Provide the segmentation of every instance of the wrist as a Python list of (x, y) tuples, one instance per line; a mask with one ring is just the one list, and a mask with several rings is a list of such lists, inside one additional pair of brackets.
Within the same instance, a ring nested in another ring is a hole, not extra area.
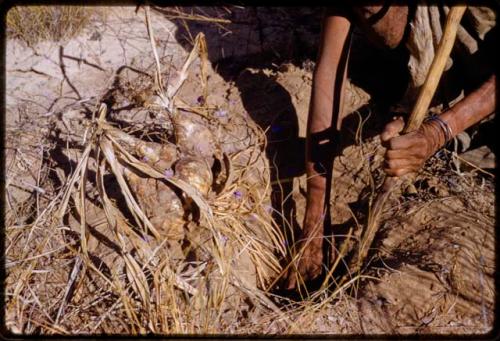
[(324, 215), (322, 212), (318, 213), (315, 212), (313, 213), (306, 214), (304, 221), (303, 233), (304, 237), (308, 237), (322, 235), (324, 231)]
[[(450, 126), (447, 121), (442, 118), (442, 116), (434, 115), (429, 117), (425, 121), (424, 130), (427, 136), (427, 139), (430, 145), (429, 151), (430, 155), (434, 154), (438, 150), (448, 143), (453, 137), (453, 132)], [(429, 129), (425, 129), (426, 126)]]

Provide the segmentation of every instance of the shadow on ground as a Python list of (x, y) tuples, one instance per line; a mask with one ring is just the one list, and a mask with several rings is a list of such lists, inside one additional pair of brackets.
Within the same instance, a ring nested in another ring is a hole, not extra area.
[[(291, 63), (300, 67), (309, 68), (316, 56), (321, 28), (322, 10), (296, 7), (251, 7), (245, 8), (232, 6), (228, 7), (190, 7), (178, 8), (184, 13), (206, 18), (217, 18), (231, 21), (227, 24), (208, 21), (181, 19), (171, 7), (153, 7), (176, 25), (175, 39), (188, 51), (192, 50), (194, 38), (200, 31), (205, 34), (208, 47), (208, 57), (214, 68), (225, 81), (234, 83), (239, 90), (244, 107), (253, 120), (266, 132), (268, 142), (266, 153), (271, 166), (272, 204), (276, 213), (273, 219), (285, 230), (290, 246), (301, 227), (296, 218), (296, 204), (292, 198), (293, 180), (305, 173), (305, 139), (299, 136), (298, 118), (289, 93), (272, 76), (262, 72), (253, 72), (247, 69), (280, 71), (280, 64)], [(368, 120), (364, 128), (365, 139), (376, 135), (392, 115), (385, 115), (373, 120), (373, 113), (388, 113), (389, 105), (402, 96), (407, 80), (406, 65), (408, 56), (400, 49), (382, 51), (369, 44), (358, 32), (354, 31), (348, 76), (352, 83), (362, 88), (372, 96), (370, 102), (358, 110), (363, 116), (372, 111), (372, 119)], [(341, 129), (341, 145), (336, 146), (333, 157), (341, 154), (344, 148), (355, 143), (354, 134), (358, 121), (357, 116), (348, 114)]]

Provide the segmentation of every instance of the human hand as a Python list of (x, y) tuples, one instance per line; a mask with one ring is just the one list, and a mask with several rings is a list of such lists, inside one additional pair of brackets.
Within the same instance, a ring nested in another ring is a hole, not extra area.
[(404, 121), (402, 117), (398, 117), (386, 125), (384, 130), (381, 135), (382, 145), (386, 147), (384, 171), (390, 176), (401, 176), (420, 169), (427, 159), (435, 153), (446, 141), (446, 137), (438, 122), (434, 121), (424, 122), (418, 130), (407, 134), (401, 135), (398, 134), (404, 129)]
[(320, 218), (316, 219), (306, 219), (304, 223), (304, 230), (299, 240), (294, 246), (292, 255), (294, 258), (287, 272), (284, 277), (284, 289), (289, 290), (296, 289), (297, 286), (316, 279), (322, 273), (323, 257), (323, 227), (322, 229), (323, 220)]

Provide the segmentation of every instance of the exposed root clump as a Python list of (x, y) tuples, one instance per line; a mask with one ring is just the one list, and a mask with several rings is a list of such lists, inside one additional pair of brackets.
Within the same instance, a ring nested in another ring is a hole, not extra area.
[[(55, 122), (53, 132), (58, 142), (54, 152), (60, 157), (51, 164), (51, 181), (60, 185), (58, 193), (37, 220), (31, 230), (36, 238), (26, 240), (26, 248), (32, 248), (37, 243), (40, 256), (31, 259), (10, 252), (13, 257), (27, 261), (9, 262), (9, 281), (17, 282), (14, 292), (8, 292), (8, 325), (13, 332), (30, 333), (172, 333), (220, 333), (249, 322), (241, 317), (245, 314), (272, 311), (279, 315), (283, 314), (266, 295), (266, 288), (281, 271), (278, 258), (284, 254), (282, 234), (272, 222), (269, 206), (269, 174), (264, 152), (266, 135), (250, 119), (240, 119), (253, 134), (244, 148), (222, 146), (216, 137), (224, 136), (220, 131), (232, 129), (231, 123), (220, 120), (215, 113), (218, 109), (205, 105), (195, 108), (188, 107), (175, 96), (197, 54), (201, 55), (202, 76), (206, 55), (204, 39), (201, 33), (175, 83), (164, 87), (158, 63), (155, 80), (145, 110), (161, 124), (145, 126), (130, 120), (126, 126), (114, 120), (118, 115), (109, 105), (96, 103), (97, 110), (89, 117), (81, 117), (71, 136), (66, 139), (57, 131), (62, 122)], [(49, 284), (32, 289), (33, 281), (40, 280), (39, 264), (48, 262), (54, 285), (49, 294)], [(24, 300), (32, 294), (43, 295), (37, 302), (45, 302), (34, 306)], [(106, 100), (121, 98), (111, 89), (107, 94)], [(202, 93), (207, 94), (206, 79), (202, 78)], [(38, 233), (38, 228), (52, 230), (52, 234)], [(52, 251), (43, 253), (49, 243)], [(32, 306), (31, 311), (25, 311), (25, 306)]]

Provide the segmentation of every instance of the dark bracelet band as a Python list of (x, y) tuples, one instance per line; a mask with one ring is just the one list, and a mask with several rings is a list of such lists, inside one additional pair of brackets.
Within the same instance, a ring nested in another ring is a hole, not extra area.
[(437, 115), (433, 115), (425, 119), (425, 122), (436, 121), (440, 127), (443, 131), (445, 136), (445, 144), (450, 141), (453, 137), (453, 133), (449, 125)]

